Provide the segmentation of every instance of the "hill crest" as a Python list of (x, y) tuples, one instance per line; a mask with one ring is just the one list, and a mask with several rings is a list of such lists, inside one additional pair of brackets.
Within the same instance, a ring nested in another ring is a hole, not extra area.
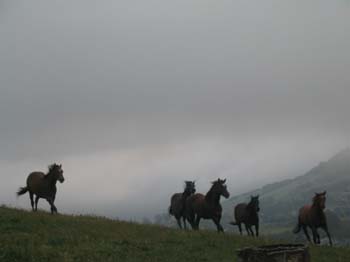
[(234, 205), (241, 202), (248, 202), (250, 195), (260, 194), (261, 213), (262, 223), (281, 223), (288, 224), (295, 220), (296, 213), (301, 206), (310, 202), (315, 192), (327, 191), (327, 209), (333, 212), (339, 217), (343, 219), (350, 219), (350, 148), (346, 148), (335, 155), (328, 160), (321, 162), (315, 167), (303, 175), (293, 178), (266, 185), (260, 188), (231, 198), (223, 203), (226, 212), (231, 213)]

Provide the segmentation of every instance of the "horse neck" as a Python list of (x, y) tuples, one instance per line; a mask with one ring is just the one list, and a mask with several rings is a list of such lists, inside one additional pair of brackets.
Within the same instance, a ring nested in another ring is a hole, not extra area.
[(220, 201), (220, 194), (216, 192), (212, 191), (214, 190), (212, 189), (211, 188), (205, 196), (205, 200), (210, 203), (213, 204), (218, 205)]
[(254, 207), (253, 202), (249, 202), (246, 207), (247, 210), (249, 214), (256, 214), (257, 213)]
[(48, 173), (46, 176), (46, 178), (48, 182), (49, 185), (52, 186), (56, 186), (57, 180), (52, 173)]
[(311, 208), (313, 211), (314, 212), (321, 214), (325, 213), (324, 212), (324, 211), (320, 206), (315, 203), (313, 203), (311, 207)]

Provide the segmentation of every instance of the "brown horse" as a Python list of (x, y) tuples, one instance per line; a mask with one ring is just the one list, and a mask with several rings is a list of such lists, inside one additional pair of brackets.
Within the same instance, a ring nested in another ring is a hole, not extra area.
[(185, 188), (183, 193), (176, 193), (172, 195), (171, 200), (171, 204), (169, 208), (169, 214), (175, 216), (176, 219), (179, 227), (182, 230), (181, 219), (182, 218), (185, 230), (186, 228), (185, 205), (186, 200), (189, 196), (193, 195), (196, 191), (195, 186), (195, 182), (189, 181), (185, 181)]
[[(30, 199), (32, 208), (33, 211), (37, 211), (37, 207), (39, 198), (43, 198), (47, 200), (51, 207), (51, 213), (57, 213), (57, 209), (54, 204), (55, 199), (57, 190), (56, 185), (57, 181), (63, 184), (64, 180), (62, 166), (63, 165), (59, 165), (55, 164), (50, 165), (47, 175), (41, 172), (34, 172), (30, 173), (27, 179), (27, 186), (19, 189), (16, 196), (19, 196), (29, 192)], [(35, 205), (34, 205), (33, 195), (36, 195), (35, 201)]]
[(242, 234), (242, 229), (241, 224), (243, 223), (245, 226), (248, 235), (254, 236), (254, 233), (251, 226), (255, 226), (256, 236), (259, 236), (259, 219), (258, 212), (260, 211), (259, 202), (259, 195), (256, 196), (251, 196), (251, 200), (248, 204), (244, 203), (241, 203), (235, 206), (234, 213), (235, 218), (235, 222), (230, 222), (231, 225), (237, 225), (239, 229), (241, 236)]
[(322, 228), (326, 233), (328, 237), (330, 245), (332, 246), (332, 240), (328, 228), (325, 213), (324, 213), (326, 198), (326, 191), (322, 193), (315, 193), (315, 196), (313, 198), (313, 202), (311, 206), (307, 205), (303, 207), (299, 210), (298, 223), (296, 227), (293, 231), (294, 233), (298, 233), (302, 228), (306, 236), (308, 241), (311, 242), (310, 237), (308, 233), (307, 227), (311, 228), (313, 236), (313, 240), (315, 244), (320, 244), (320, 237), (317, 231), (317, 228)]
[(194, 230), (198, 230), (200, 221), (201, 218), (206, 219), (212, 219), (217, 227), (218, 232), (223, 232), (223, 228), (220, 223), (221, 218), (222, 214), (222, 208), (220, 204), (220, 197), (223, 196), (227, 199), (230, 195), (225, 184), (226, 180), (219, 180), (212, 182), (213, 185), (205, 196), (202, 194), (197, 193), (187, 198), (186, 203), (186, 217), (189, 222)]

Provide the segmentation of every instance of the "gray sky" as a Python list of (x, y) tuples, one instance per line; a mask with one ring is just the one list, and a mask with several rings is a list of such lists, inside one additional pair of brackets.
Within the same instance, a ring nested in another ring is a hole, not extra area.
[(350, 130), (349, 112), (350, 82), (350, 36), (348, 29), (350, 22), (350, 3), (344, 0), (328, 1), (233, 0), (213, 1), (206, 0), (92, 1), (24, 1), (0, 0), (0, 175), (6, 182), (0, 184), (0, 203), (29, 208), (28, 196), (16, 200), (14, 193), (18, 187), (24, 185), (27, 174), (34, 170), (46, 170), (48, 164), (56, 161), (62, 163), (65, 171), (66, 182), (58, 187), (57, 208), (66, 212), (83, 212), (112, 215), (124, 218), (150, 216), (167, 210), (170, 194), (181, 190), (184, 179), (198, 179), (198, 192), (206, 192), (210, 181), (218, 177), (227, 177), (230, 194), (235, 195), (264, 184), (301, 174), (345, 147), (349, 146)]

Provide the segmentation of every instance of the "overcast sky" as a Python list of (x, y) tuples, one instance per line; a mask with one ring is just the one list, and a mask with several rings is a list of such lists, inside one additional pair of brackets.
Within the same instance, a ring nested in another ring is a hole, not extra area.
[[(350, 35), (348, 31), (350, 23), (350, 2), (345, 0), (293, 1), (269, 0), (172, 0), (96, 1), (88, 0), (60, 1), (26, 1), (0, 0), (0, 177), (0, 203), (29, 208), (28, 195), (16, 200), (15, 192), (19, 186), (24, 186), (27, 175), (34, 170), (46, 171), (47, 165), (55, 161), (63, 164), (66, 183), (58, 185), (57, 206), (63, 212), (82, 212), (130, 218), (149, 216), (166, 211), (171, 193), (181, 191), (185, 179), (197, 179), (198, 192), (207, 192), (210, 181), (219, 177), (226, 178), (232, 196), (272, 182), (299, 175), (349, 145), (350, 131), (349, 111), (350, 85)], [(48, 209), (48, 205), (42, 200), (40, 207)]]

